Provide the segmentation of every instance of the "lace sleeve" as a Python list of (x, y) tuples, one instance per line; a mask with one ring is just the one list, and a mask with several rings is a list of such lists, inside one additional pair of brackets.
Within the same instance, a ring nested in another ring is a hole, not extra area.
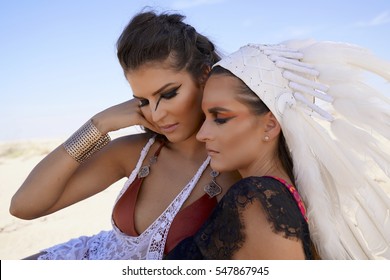
[(301, 239), (306, 253), (306, 258), (311, 258), (310, 247), (310, 239), (307, 224), (298, 207), (293, 197), (284, 184), (273, 178), (267, 177), (249, 177), (241, 180), (232, 186), (220, 202), (208, 220), (200, 230), (194, 237), (194, 241), (205, 259), (230, 259), (235, 251), (237, 251), (243, 244), (245, 240), (245, 229), (241, 213), (249, 203), (253, 203), (255, 199), (260, 202), (267, 216), (267, 220), (271, 225), (275, 233), (281, 234), (287, 238), (292, 238)]

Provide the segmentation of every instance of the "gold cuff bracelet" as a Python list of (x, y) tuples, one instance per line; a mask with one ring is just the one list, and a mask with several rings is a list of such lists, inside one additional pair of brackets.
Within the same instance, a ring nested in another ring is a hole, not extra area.
[(87, 159), (93, 154), (98, 151), (110, 142), (110, 137), (108, 134), (102, 135), (100, 132), (92, 122), (91, 119), (81, 127), (70, 137), (63, 143), (63, 145), (68, 154), (74, 158), (77, 162), (82, 163)]

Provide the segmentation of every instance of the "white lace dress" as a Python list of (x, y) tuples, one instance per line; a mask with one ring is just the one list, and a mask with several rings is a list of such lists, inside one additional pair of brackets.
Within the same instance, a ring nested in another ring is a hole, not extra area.
[[(38, 259), (43, 260), (117, 260), (137, 259), (139, 260), (150, 259), (162, 259), (165, 245), (170, 226), (174, 218), (188, 197), (209, 163), (210, 159), (209, 156), (200, 167), (197, 172), (187, 185), (182, 190), (161, 215), (141, 234), (135, 237), (123, 233), (117, 228), (111, 219), (113, 229), (108, 231), (104, 231), (92, 236), (82, 236), (54, 246), (44, 250)], [(141, 155), (135, 168), (132, 172), (118, 196), (116, 202), (123, 195), (136, 177), (147, 154), (151, 146), (154, 142), (154, 138), (151, 138), (141, 152)]]

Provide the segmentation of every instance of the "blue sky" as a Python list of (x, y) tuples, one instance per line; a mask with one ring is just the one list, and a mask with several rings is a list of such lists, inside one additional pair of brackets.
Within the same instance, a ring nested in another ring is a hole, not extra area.
[(305, 38), (350, 42), (369, 48), (380, 57), (390, 60), (390, 0), (361, 0), (352, 1), (317, 0), (306, 1), (195, 0), (191, 1), (177, 0), (157, 1), (93, 0), (0, 0), (0, 141), (31, 139), (63, 138), (70, 134), (94, 114), (106, 108), (132, 98), (131, 92), (116, 58), (115, 43), (122, 30), (134, 14), (146, 6), (154, 7), (157, 11), (174, 10), (186, 15), (186, 22), (192, 25), (200, 32), (210, 37), (223, 53), (228, 53), (247, 43), (277, 43), (288, 39)]

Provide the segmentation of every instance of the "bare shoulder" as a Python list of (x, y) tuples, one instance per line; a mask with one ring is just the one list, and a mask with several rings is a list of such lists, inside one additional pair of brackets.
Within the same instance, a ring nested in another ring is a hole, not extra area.
[(152, 136), (146, 133), (142, 133), (138, 134), (134, 134), (121, 137), (114, 139), (107, 147), (107, 153), (109, 153), (111, 159), (124, 168), (124, 172), (128, 174), (130, 169), (130, 172), (138, 161), (142, 150), (145, 146)]
[(152, 137), (150, 134), (145, 133), (142, 133), (138, 134), (134, 134), (120, 137), (113, 140), (110, 144), (110, 148), (116, 151), (139, 154), (140, 150), (145, 146), (148, 140)]

